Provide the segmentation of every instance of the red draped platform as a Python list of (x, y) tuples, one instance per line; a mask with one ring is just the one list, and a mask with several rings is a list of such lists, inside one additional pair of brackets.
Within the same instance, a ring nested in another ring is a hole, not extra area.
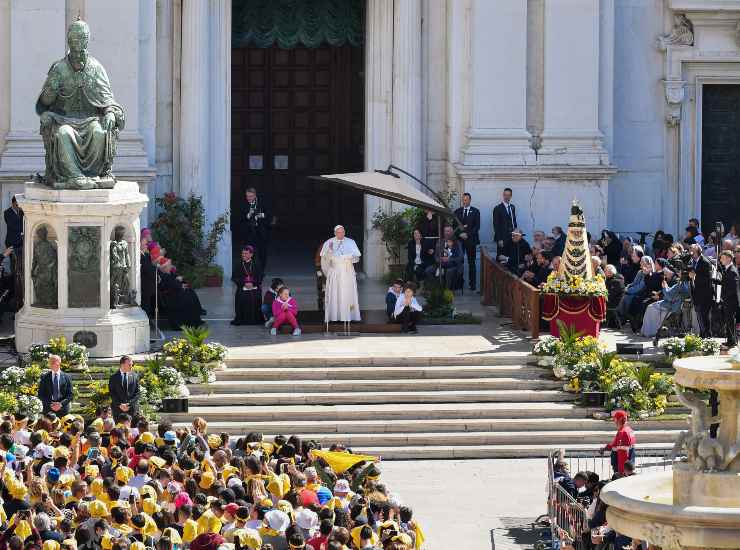
[(590, 335), (598, 338), (600, 330), (600, 323), (606, 318), (606, 301), (604, 297), (561, 296), (554, 294), (545, 294), (543, 298), (542, 313), (542, 318), (550, 322), (550, 332), (555, 337), (559, 337), (559, 330), (557, 326), (557, 321), (562, 321), (565, 325), (572, 326), (584, 335)]

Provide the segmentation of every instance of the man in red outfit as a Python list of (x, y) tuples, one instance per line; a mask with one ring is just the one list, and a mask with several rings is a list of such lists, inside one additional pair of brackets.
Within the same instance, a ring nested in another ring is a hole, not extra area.
[(624, 465), (629, 459), (634, 465), (635, 455), (634, 447), (636, 443), (636, 438), (634, 432), (631, 427), (627, 425), (628, 415), (626, 411), (618, 410), (613, 413), (613, 419), (617, 428), (617, 432), (611, 443), (607, 444), (601, 451), (602, 453), (608, 450), (611, 451), (611, 458), (612, 468), (615, 473), (624, 474)]

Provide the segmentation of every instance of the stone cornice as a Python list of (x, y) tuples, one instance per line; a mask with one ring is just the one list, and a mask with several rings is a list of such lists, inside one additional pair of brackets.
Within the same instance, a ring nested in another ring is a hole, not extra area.
[(536, 179), (547, 179), (568, 181), (579, 180), (584, 181), (609, 179), (618, 172), (617, 167), (612, 165), (586, 165), (580, 166), (558, 165), (510, 166), (472, 166), (460, 164), (454, 164), (458, 176), (468, 180), (495, 179), (531, 180)]

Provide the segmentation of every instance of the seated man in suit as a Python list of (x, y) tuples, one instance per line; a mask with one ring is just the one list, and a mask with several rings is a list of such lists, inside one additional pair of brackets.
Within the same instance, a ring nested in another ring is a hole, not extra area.
[(435, 254), (435, 265), (431, 266), (427, 269), (427, 278), (433, 278), (442, 274), (447, 289), (454, 289), (456, 284), (463, 273), (464, 259), (462, 248), (459, 242), (455, 239), (453, 230), (451, 226), (446, 226), (443, 230), (443, 237), (438, 244)]
[(40, 379), (38, 389), (38, 398), (42, 401), (43, 407), (43, 413), (54, 412), (59, 419), (63, 416), (69, 414), (70, 405), (72, 400), (72, 384), (71, 380), (67, 374), (61, 371), (61, 357), (53, 354), (48, 357), (49, 371), (45, 372)]
[(524, 238), (522, 231), (518, 229), (514, 229), (511, 234), (511, 240), (505, 243), (499, 253), (498, 260), (507, 267), (508, 270), (518, 276), (523, 273), (525, 265), (525, 257), (532, 252), (529, 244)]
[(132, 371), (133, 362), (131, 357), (123, 355), (119, 362), (119, 370), (110, 377), (109, 382), (109, 390), (114, 418), (117, 421), (120, 416), (124, 414), (128, 414), (133, 418), (138, 413), (140, 388), (138, 375)]

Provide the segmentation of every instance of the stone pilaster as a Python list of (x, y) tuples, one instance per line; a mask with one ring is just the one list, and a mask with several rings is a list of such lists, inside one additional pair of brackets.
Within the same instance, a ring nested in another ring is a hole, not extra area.
[(530, 146), (530, 134), (527, 129), (527, 2), (523, 0), (473, 0), (471, 51), (472, 103), (471, 120), (467, 144), (464, 149), (462, 163), (469, 166), (518, 166), (534, 164), (534, 153)]
[(204, 195), (207, 189), (209, 175), (207, 168), (209, 148), (206, 139), (209, 133), (207, 116), (209, 111), (208, 77), (208, 22), (209, 8), (208, 3), (195, 0), (184, 0), (182, 8), (182, 34), (180, 120), (180, 157), (179, 194), (184, 197), (190, 194)]
[[(393, 27), (394, 0), (368, 0), (366, 5), (365, 88), (365, 170), (385, 169), (392, 160), (393, 129), (392, 120), (393, 98)], [(371, 219), (379, 207), (385, 210), (390, 208), (389, 201), (365, 195), (365, 230), (363, 256), (364, 272), (370, 276), (381, 276), (385, 267), (385, 248), (380, 238), (379, 232), (371, 229)]]
[[(211, 86), (212, 96), (210, 131), (210, 150), (211, 176), (208, 182), (209, 192), (204, 198), (206, 207), (207, 219), (211, 222), (224, 212), (230, 210), (231, 184), (231, 46), (231, 0), (214, 0), (211, 4), (211, 35), (214, 45), (209, 51), (214, 52), (208, 65), (212, 68)], [(232, 245), (231, 232), (227, 224), (227, 229), (219, 246), (215, 262), (224, 269), (224, 281), (229, 281), (232, 262)]]
[(544, 128), (539, 156), (541, 164), (574, 165), (609, 165), (608, 153), (603, 146), (603, 135), (599, 128), (600, 70), (600, 0), (545, 0), (544, 29), (545, 40), (544, 95)]
[[(394, 8), (393, 57), (393, 148), (392, 155), (393, 163), (421, 179), (425, 178), (422, 127), (423, 102), (422, 95), (422, 57), (421, 0), (396, 0)], [(409, 180), (412, 185), (419, 186), (416, 182)]]

